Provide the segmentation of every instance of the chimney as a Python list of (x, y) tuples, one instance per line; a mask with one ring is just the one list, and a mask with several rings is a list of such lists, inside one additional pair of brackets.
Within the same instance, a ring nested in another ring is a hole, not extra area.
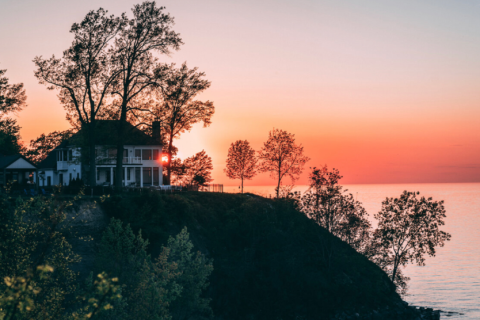
[(152, 124), (152, 136), (155, 141), (160, 145), (162, 144), (161, 137), (160, 121), (153, 121)]

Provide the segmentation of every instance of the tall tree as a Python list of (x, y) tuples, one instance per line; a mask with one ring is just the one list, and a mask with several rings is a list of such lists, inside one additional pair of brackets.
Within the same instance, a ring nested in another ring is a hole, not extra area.
[[(146, 1), (141, 4), (134, 6), (132, 10), (133, 18), (129, 19), (123, 14), (122, 18), (123, 22), (121, 32), (115, 40), (115, 46), (112, 52), (114, 54), (115, 68), (119, 73), (114, 92), (118, 99), (116, 103), (118, 109), (117, 116), (119, 120), (118, 129), (116, 172), (117, 177), (122, 177), (124, 138), (124, 132), (129, 113), (139, 109), (133, 102), (135, 98), (150, 87), (158, 84), (153, 75), (153, 68), (157, 61), (152, 53), (169, 54), (172, 49), (177, 50), (183, 43), (179, 35), (172, 30), (174, 19), (168, 13), (164, 13), (164, 7), (157, 7), (154, 1)], [(116, 179), (116, 187), (121, 187), (122, 179)]]
[(257, 171), (256, 167), (257, 161), (254, 149), (250, 147), (249, 141), (245, 140), (237, 140), (236, 142), (232, 143), (228, 151), (227, 160), (227, 166), (224, 170), (228, 178), (233, 179), (241, 179), (241, 191), (243, 194), (244, 179), (250, 180), (256, 175)]
[(20, 128), (17, 124), (16, 120), (8, 116), (8, 114), (19, 112), (26, 106), (26, 97), (25, 90), (22, 83), (16, 84), (9, 84), (9, 79), (5, 76), (6, 70), (0, 70), (0, 154), (13, 154), (22, 152), (23, 148), (20, 142), (20, 136), (19, 132)]
[(405, 266), (409, 262), (421, 265), (425, 265), (425, 255), (434, 256), (436, 252), (436, 246), (443, 247), (446, 241), (450, 241), (451, 235), (439, 229), (445, 224), (444, 219), (446, 216), (443, 201), (433, 201), (432, 198), (419, 197), (419, 192), (412, 192), (404, 191), (402, 195), (398, 198), (387, 198), (383, 201), (381, 211), (374, 216), (378, 221), (378, 226), (374, 233), (374, 237), (379, 245), (380, 251), (391, 264), (388, 272), (391, 276), (392, 281), (395, 282), (400, 266)]
[(276, 195), (278, 199), (279, 197), (282, 180), (285, 176), (291, 177), (292, 185), (302, 172), (305, 163), (311, 159), (303, 154), (303, 146), (295, 144), (295, 135), (279, 129), (274, 129), (269, 132), (269, 138), (259, 152), (258, 158), (260, 162), (259, 169), (260, 172), (269, 172), (271, 178), (277, 180)]
[(90, 186), (94, 186), (96, 182), (95, 145), (96, 134), (95, 130), (97, 117), (103, 113), (114, 82), (120, 72), (112, 68), (110, 49), (111, 42), (119, 31), (124, 21), (111, 15), (107, 17), (107, 11), (101, 8), (96, 11), (90, 11), (85, 17), (81, 23), (74, 23), (70, 30), (74, 37), (72, 44), (68, 49), (63, 52), (63, 57), (58, 59), (53, 56), (49, 59), (44, 59), (40, 56), (35, 57), (34, 62), (37, 68), (35, 75), (41, 84), (45, 84), (49, 90), (55, 89), (59, 90), (58, 96), (67, 113), (67, 119), (71, 121), (74, 126), (81, 127), (88, 133), (88, 156), (90, 168), (89, 177)]
[[(173, 140), (178, 139), (181, 134), (187, 131), (190, 131), (193, 125), (202, 121), (205, 128), (211, 124), (211, 118), (215, 111), (213, 102), (194, 100), (197, 95), (210, 87), (210, 81), (206, 80), (204, 72), (197, 72), (198, 68), (189, 69), (184, 62), (180, 68), (175, 68), (175, 64), (169, 65), (159, 65), (155, 70), (155, 76), (161, 84), (157, 89), (157, 102), (156, 107), (153, 113), (154, 117), (161, 120), (164, 131), (168, 137), (167, 151), (170, 157), (174, 151)], [(171, 166), (167, 164), (167, 180), (170, 181), (171, 171)]]
[(309, 177), (310, 182), (310, 186), (306, 193), (301, 197), (300, 206), (300, 210), (328, 231), (348, 243), (360, 253), (364, 253), (369, 246), (371, 225), (367, 218), (368, 215), (361, 203), (355, 200), (352, 194), (346, 194), (342, 187), (337, 183), (342, 177), (337, 169), (328, 170), (327, 165), (322, 168), (318, 169), (314, 167)]

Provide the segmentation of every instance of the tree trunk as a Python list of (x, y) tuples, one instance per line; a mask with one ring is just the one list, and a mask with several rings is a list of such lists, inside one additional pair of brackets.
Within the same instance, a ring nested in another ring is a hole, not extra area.
[(398, 265), (397, 261), (397, 257), (395, 257), (394, 264), (394, 266), (392, 274), (392, 281), (393, 283), (396, 276)]
[[(168, 151), (168, 162), (166, 166), (167, 168), (167, 181), (170, 186), (171, 182), (171, 160), (173, 141), (173, 134), (170, 134), (169, 140)], [(173, 129), (171, 127), (171, 133), (173, 133)]]
[(116, 159), (115, 182), (115, 187), (117, 191), (121, 190), (122, 186), (123, 174), (123, 165), (124, 133), (126, 121), (126, 106), (122, 106), (121, 116), (118, 124), (117, 151)]
[(96, 185), (96, 165), (95, 144), (95, 125), (96, 125), (95, 121), (91, 121), (90, 125), (89, 123), (88, 137), (89, 143), (88, 141), (89, 147), (89, 163), (90, 167), (89, 176), (89, 183), (91, 187), (95, 187)]
[(244, 180), (242, 176), (241, 181), (241, 193), (243, 194), (244, 193), (243, 190), (243, 184)]

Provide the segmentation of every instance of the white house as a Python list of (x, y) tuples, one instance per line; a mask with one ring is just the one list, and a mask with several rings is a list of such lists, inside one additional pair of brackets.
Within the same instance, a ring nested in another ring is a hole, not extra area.
[[(142, 187), (151, 186), (159, 186), (163, 184), (163, 170), (161, 161), (162, 147), (160, 136), (160, 122), (152, 122), (153, 136), (148, 135), (128, 123), (125, 130), (123, 165), (122, 185)], [(68, 140), (63, 142), (48, 155), (46, 159), (38, 165), (38, 176), (39, 186), (64, 185), (69, 185), (72, 180), (79, 179), (87, 181), (89, 166), (83, 164), (81, 142), (84, 136), (83, 128)], [(116, 144), (117, 120), (97, 120), (95, 141), (96, 157), (96, 184), (106, 186), (114, 185), (116, 178), (115, 174), (117, 149)]]

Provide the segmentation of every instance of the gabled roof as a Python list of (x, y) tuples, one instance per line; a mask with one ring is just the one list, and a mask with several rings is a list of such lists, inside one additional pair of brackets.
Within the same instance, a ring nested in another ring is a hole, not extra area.
[[(118, 120), (97, 120), (95, 130), (95, 145), (109, 145), (116, 146), (117, 142)], [(161, 141), (157, 141), (152, 137), (131, 124), (127, 122), (125, 126), (124, 138), (123, 145), (162, 145)], [(85, 129), (81, 129), (69, 139), (60, 144), (57, 148), (64, 148), (68, 146), (77, 144), (87, 137)]]
[(39, 163), (37, 167), (43, 169), (56, 169), (57, 165), (56, 155), (55, 152), (51, 151), (44, 160)]
[[(6, 168), (17, 161), (17, 160), (22, 159), (29, 163), (31, 165), (36, 168), (36, 166), (31, 162), (23, 156), (20, 154), (14, 154), (16, 155), (0, 156), (0, 169), (4, 169)], [(29, 169), (31, 168), (26, 168)]]

